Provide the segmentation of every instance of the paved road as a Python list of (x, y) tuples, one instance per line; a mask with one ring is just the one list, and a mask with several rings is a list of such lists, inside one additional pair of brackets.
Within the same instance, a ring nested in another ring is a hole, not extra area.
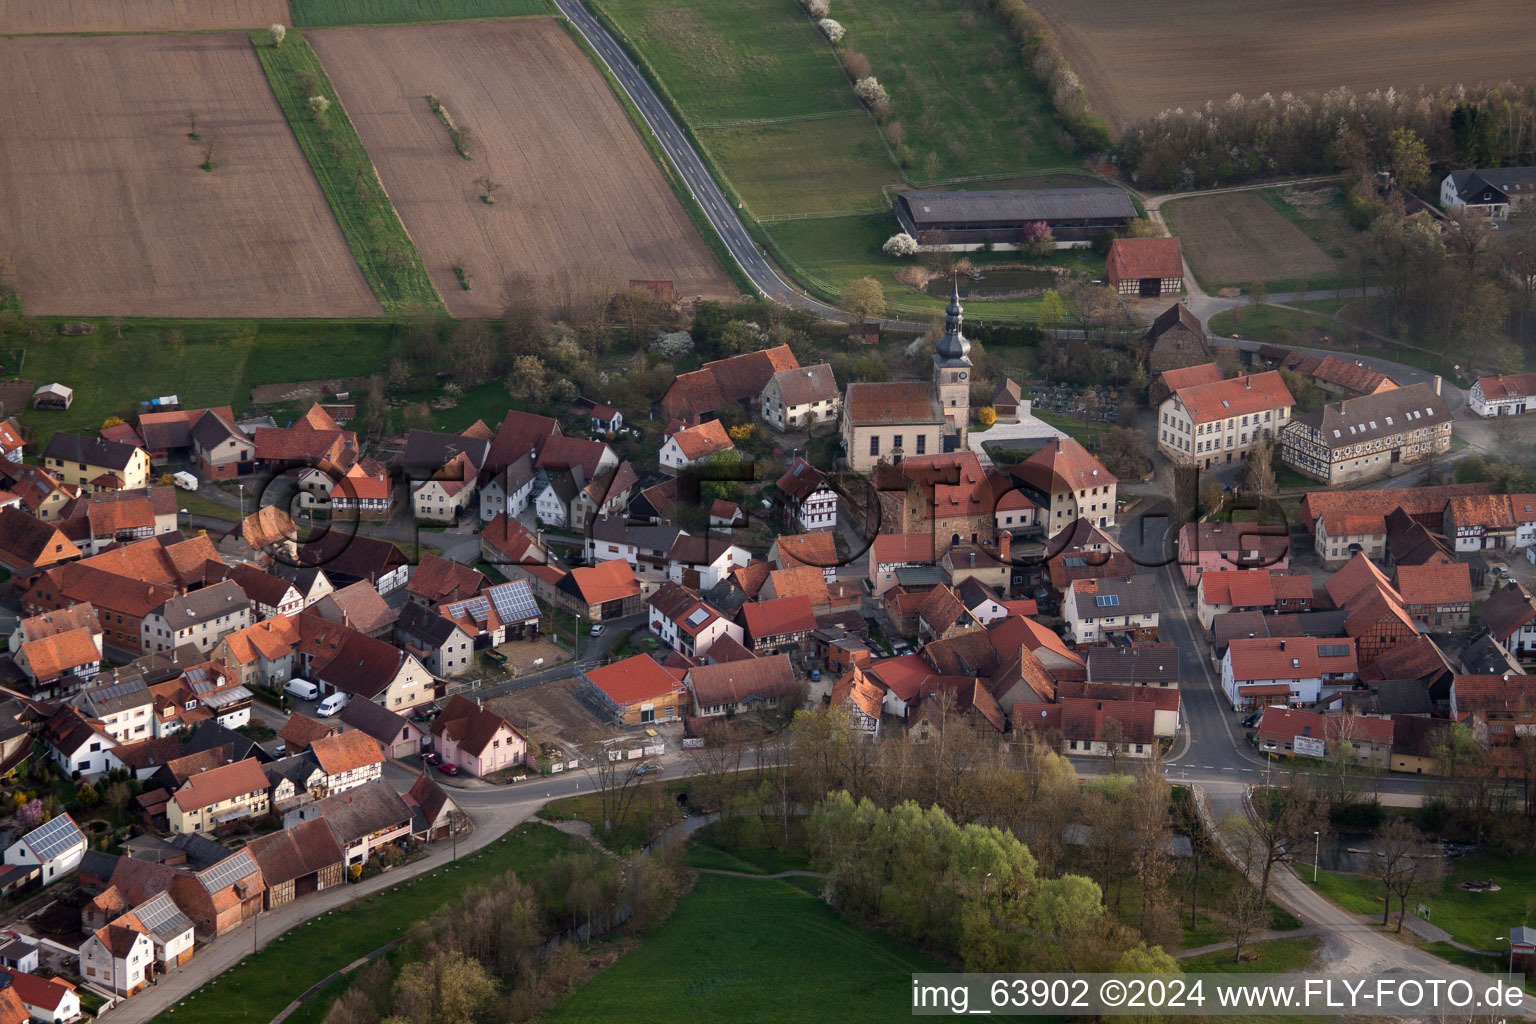
[[(850, 314), (797, 290), (776, 271), (743, 226), (742, 221), (700, 157), (648, 81), (606, 28), (577, 0), (556, 0), (556, 5), (599, 56), (634, 103), (733, 258), (764, 297), (791, 308), (807, 310), (834, 322), (852, 322)], [(922, 331), (928, 324), (886, 319), (884, 326)]]

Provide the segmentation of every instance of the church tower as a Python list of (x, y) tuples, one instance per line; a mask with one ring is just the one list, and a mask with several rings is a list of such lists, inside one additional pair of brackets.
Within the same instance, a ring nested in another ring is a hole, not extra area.
[(966, 447), (969, 419), (971, 361), (969, 357), (970, 343), (962, 331), (962, 313), (956, 281), (953, 287), (951, 300), (946, 311), (945, 333), (937, 343), (933, 359), (937, 396), (945, 418), (944, 451), (962, 450)]

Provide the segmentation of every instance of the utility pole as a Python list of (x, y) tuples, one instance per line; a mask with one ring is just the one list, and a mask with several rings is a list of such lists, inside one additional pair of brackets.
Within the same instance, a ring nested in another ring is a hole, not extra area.
[(1314, 849), (1314, 876), (1313, 881), (1315, 885), (1318, 880), (1318, 867), (1320, 848), (1320, 831), (1315, 830), (1314, 833), (1315, 844)]

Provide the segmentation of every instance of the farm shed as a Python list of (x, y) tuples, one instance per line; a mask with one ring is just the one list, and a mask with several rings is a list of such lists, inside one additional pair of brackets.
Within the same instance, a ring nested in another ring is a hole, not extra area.
[(1109, 284), (1120, 294), (1152, 298), (1178, 294), (1183, 289), (1183, 260), (1179, 240), (1172, 238), (1121, 238), (1113, 241), (1106, 262), (1106, 271)]
[(1137, 215), (1129, 195), (1115, 187), (1015, 189), (1011, 190), (949, 191), (914, 191), (897, 194), (892, 207), (902, 230), (911, 235), (925, 251), (964, 251), (981, 249), (990, 243), (1005, 248), (1017, 247), (1026, 224), (1042, 222), (1049, 226), (1059, 248), (1082, 248), (1105, 232), (1123, 230)]
[(37, 389), (33, 397), (34, 408), (68, 410), (72, 404), (74, 395), (72, 389), (59, 383), (50, 383)]

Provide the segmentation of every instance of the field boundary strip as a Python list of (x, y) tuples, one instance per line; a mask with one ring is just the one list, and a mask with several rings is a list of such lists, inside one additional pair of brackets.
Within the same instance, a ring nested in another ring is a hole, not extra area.
[[(271, 45), (264, 30), (253, 30), (249, 37), (269, 84), (325, 196), (358, 265), (387, 314), (422, 310), (446, 314), (446, 308), (365, 147), (321, 62), (299, 30), (291, 30), (280, 47)], [(328, 100), (324, 128), (309, 106), (308, 88), (300, 79), (311, 75), (316, 95)]]
[[(301, 28), (378, 27), (548, 16), (556, 12), (550, 0), (435, 0), (430, 4), (415, 0), (290, 0), (289, 6), (293, 26)], [(416, 16), (421, 7), (430, 7), (433, 13)]]
[(695, 127), (700, 130), (777, 125), (782, 124), (799, 123), (858, 116), (866, 114), (863, 108), (849, 108), (839, 110), (815, 113), (765, 118), (749, 118), (696, 123)]

